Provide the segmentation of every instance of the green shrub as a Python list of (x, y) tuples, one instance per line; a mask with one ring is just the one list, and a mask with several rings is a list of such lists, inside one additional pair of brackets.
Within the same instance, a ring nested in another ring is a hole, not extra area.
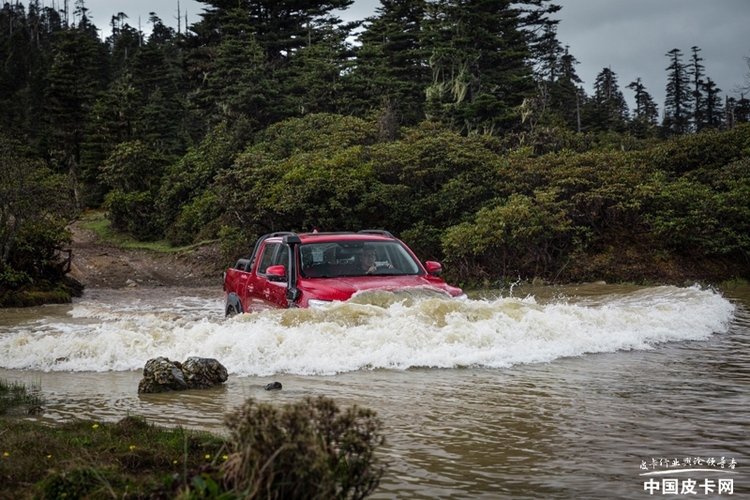
[(292, 498), (300, 500), (317, 498), (336, 499), (362, 499), (369, 495), (378, 485), (384, 470), (375, 457), (375, 449), (385, 442), (380, 433), (381, 424), (372, 411), (353, 407), (342, 412), (330, 399), (322, 397), (316, 399), (308, 398), (280, 409), (250, 400), (241, 408), (226, 419), (231, 432), (229, 458), (221, 467), (225, 488), (244, 498), (266, 498), (273, 499)]
[(538, 191), (533, 198), (522, 195), (514, 195), (496, 207), (480, 209), (473, 220), (449, 228), (443, 239), (443, 246), (446, 256), (450, 261), (460, 264), (469, 273), (480, 276), (508, 277), (518, 273), (527, 278), (546, 274), (560, 254), (572, 245), (573, 237), (573, 227), (562, 203), (556, 200), (554, 192)]
[(154, 198), (151, 192), (147, 191), (125, 193), (118, 190), (114, 190), (106, 195), (105, 206), (109, 212), (113, 229), (130, 234), (135, 238), (141, 241), (151, 241), (157, 239), (161, 233), (154, 203)]
[(218, 197), (214, 191), (206, 190), (191, 202), (183, 206), (180, 216), (166, 232), (166, 238), (171, 246), (181, 246), (216, 238), (220, 227), (219, 218), (221, 214), (221, 206)]

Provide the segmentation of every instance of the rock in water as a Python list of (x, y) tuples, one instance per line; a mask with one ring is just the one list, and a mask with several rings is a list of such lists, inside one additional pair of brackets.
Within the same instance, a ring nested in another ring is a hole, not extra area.
[(266, 385), (265, 389), (270, 391), (271, 390), (280, 390), (282, 389), (282, 385), (280, 382), (276, 381)]
[(222, 383), (228, 379), (227, 369), (215, 359), (211, 358), (189, 357), (183, 364), (164, 357), (157, 357), (146, 362), (143, 373), (143, 379), (139, 382), (138, 393), (155, 393), (200, 388), (209, 388)]
[(227, 369), (219, 362), (215, 359), (211, 358), (189, 357), (182, 365), (182, 371), (188, 384), (189, 388), (209, 388), (222, 383), (226, 381), (228, 377)]
[(139, 382), (138, 393), (156, 393), (177, 390), (183, 390), (188, 389), (188, 385), (178, 362), (172, 362), (167, 358), (161, 357), (157, 357), (146, 362), (143, 372), (143, 379)]

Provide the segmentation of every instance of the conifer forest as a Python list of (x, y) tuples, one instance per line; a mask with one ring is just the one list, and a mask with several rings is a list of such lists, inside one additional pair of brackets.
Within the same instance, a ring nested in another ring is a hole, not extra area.
[(554, 14), (561, 8), (548, 0), (457, 2), (453, 0), (383, 0), (371, 18), (345, 23), (338, 16), (353, 0), (206, 0), (198, 22), (171, 27), (153, 14), (142, 28), (134, 27), (127, 13), (113, 13), (106, 39), (91, 21), (84, 0), (54, 3), (6, 1), (0, 12), (0, 292), (42, 282), (59, 283), (66, 273), (61, 258), (70, 241), (69, 223), (85, 210), (104, 209), (114, 229), (142, 241), (164, 241), (173, 247), (218, 241), (228, 263), (250, 251), (258, 235), (273, 231), (387, 229), (405, 241), (423, 259), (442, 260), (449, 278), (465, 285), (481, 286), (503, 280), (673, 282), (750, 278), (750, 99), (719, 89), (705, 67), (700, 47), (664, 48), (666, 102), (656, 103), (640, 80), (619, 82), (615, 68), (602, 68), (589, 96), (576, 73), (577, 58), (558, 39)]

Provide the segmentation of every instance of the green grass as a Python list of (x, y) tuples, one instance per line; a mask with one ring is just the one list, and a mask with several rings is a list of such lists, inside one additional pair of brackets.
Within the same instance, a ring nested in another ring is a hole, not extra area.
[(127, 234), (118, 232), (111, 227), (111, 222), (107, 217), (104, 211), (99, 210), (95, 211), (88, 211), (81, 215), (79, 223), (80, 227), (91, 230), (103, 241), (122, 248), (147, 250), (159, 253), (179, 253), (211, 242), (213, 241), (203, 241), (186, 246), (176, 247), (171, 246), (164, 240), (149, 242), (138, 241)]
[(44, 399), (38, 395), (28, 391), (38, 391), (41, 387), (37, 384), (33, 384), (29, 389), (25, 384), (16, 382), (10, 382), (0, 379), (0, 415), (4, 415), (22, 413), (34, 413), (36, 409), (45, 404)]
[(116, 423), (77, 421), (54, 426), (47, 426), (37, 422), (11, 419), (0, 420), (0, 477), (8, 478), (0, 492), (0, 498), (175, 498), (195, 476), (200, 477), (203, 470), (215, 470), (228, 456), (224, 454), (225, 442), (220, 437), (179, 428), (170, 429), (153, 426), (138, 417), (127, 417)]
[(126, 493), (132, 498), (174, 498), (179, 490), (200, 493), (201, 487), (185, 487), (196, 476), (201, 478), (203, 490), (216, 483), (210, 477), (202, 478), (203, 471), (217, 470), (220, 463), (229, 457), (221, 451), (226, 449), (225, 439), (207, 433), (155, 427), (138, 417), (128, 416), (116, 423), (76, 421), (54, 426), (18, 418), (21, 414), (38, 413), (45, 400), (32, 392), (41, 389), (39, 384), (27, 385), (0, 379), (0, 437), (0, 476), (4, 479), (0, 494), (0, 499), (49, 498), (124, 498)]

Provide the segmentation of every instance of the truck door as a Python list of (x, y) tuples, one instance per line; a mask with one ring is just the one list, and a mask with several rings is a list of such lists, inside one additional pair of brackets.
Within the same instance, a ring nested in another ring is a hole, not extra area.
[(286, 296), (287, 288), (287, 281), (273, 281), (274, 278), (266, 274), (267, 267), (282, 265), (288, 269), (289, 246), (281, 243), (266, 243), (261, 251), (255, 271), (251, 276), (247, 287), (248, 297), (247, 304), (254, 310), (274, 308), (286, 308), (288, 304)]

